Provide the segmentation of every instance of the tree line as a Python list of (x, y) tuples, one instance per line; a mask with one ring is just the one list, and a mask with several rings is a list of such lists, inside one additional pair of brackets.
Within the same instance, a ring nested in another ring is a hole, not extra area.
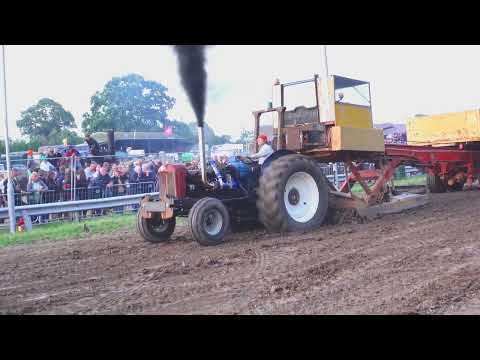
[[(186, 123), (168, 117), (168, 113), (175, 105), (175, 99), (167, 94), (167, 88), (159, 82), (146, 80), (139, 74), (130, 74), (125, 76), (112, 78), (103, 88), (92, 96), (90, 102), (90, 111), (82, 115), (81, 131), (91, 133), (110, 130), (126, 132), (139, 131), (162, 131), (168, 127), (172, 127), (173, 135), (187, 139), (192, 145), (198, 142), (195, 122)], [(14, 140), (11, 144), (11, 151), (21, 151), (30, 148), (37, 149), (40, 145), (61, 144), (63, 139), (67, 138), (69, 144), (81, 144), (84, 138), (78, 135), (74, 116), (59, 103), (49, 98), (43, 98), (23, 112), (17, 121), (17, 125), (22, 135), (26, 136), (28, 140)], [(212, 128), (205, 124), (205, 140), (210, 145), (214, 145), (231, 142), (231, 137), (227, 135), (217, 136)], [(244, 130), (238, 142), (246, 142), (251, 136), (251, 132)], [(0, 151), (5, 152), (4, 143), (0, 143)]]

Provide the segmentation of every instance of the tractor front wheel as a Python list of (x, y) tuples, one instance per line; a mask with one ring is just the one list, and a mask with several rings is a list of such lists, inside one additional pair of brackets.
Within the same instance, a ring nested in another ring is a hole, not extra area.
[(225, 241), (224, 239), (230, 228), (230, 216), (228, 211), (224, 204), (219, 199), (207, 197), (196, 202), (189, 212), (189, 224), (191, 233), (193, 237), (200, 245), (207, 246), (217, 245)]
[(152, 218), (143, 218), (141, 215), (141, 210), (139, 209), (137, 216), (137, 230), (139, 233), (146, 241), (154, 243), (164, 242), (168, 240), (173, 233), (176, 225), (175, 216), (169, 219), (163, 220), (161, 217), (160, 213), (154, 213)]

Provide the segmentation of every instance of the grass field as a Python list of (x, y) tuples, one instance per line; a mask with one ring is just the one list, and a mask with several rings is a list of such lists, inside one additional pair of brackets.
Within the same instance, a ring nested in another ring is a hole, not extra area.
[[(117, 215), (87, 220), (82, 222), (49, 224), (37, 226), (30, 232), (24, 232), (11, 234), (6, 231), (0, 232), (0, 247), (16, 244), (26, 244), (38, 240), (61, 240), (71, 238), (85, 237), (94, 234), (108, 233), (118, 229), (131, 228), (135, 227), (136, 215)], [(88, 234), (84, 229), (85, 223), (89, 230)]]
[[(424, 175), (419, 175), (403, 178), (405, 179), (394, 180), (394, 184), (397, 186), (408, 186), (421, 185), (425, 185), (426, 183), (426, 175), (422, 174)], [(357, 182), (352, 188), (352, 192), (355, 193), (363, 193), (363, 190), (359, 184)]]

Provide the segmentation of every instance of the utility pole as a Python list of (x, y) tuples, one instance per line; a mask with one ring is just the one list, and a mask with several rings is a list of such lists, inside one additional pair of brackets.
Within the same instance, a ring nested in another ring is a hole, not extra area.
[(2, 45), (2, 71), (1, 73), (3, 77), (3, 92), (5, 115), (4, 123), (5, 141), (6, 162), (7, 168), (7, 194), (8, 206), (9, 218), (10, 232), (15, 233), (16, 224), (14, 202), (14, 190), (12, 185), (11, 172), (11, 167), (9, 153), (10, 153), (9, 149), (10, 143), (8, 127), (7, 95), (6, 78), (5, 46), (6, 45)]
[(322, 102), (321, 106), (322, 110), (321, 119), (322, 122), (329, 121), (330, 119), (329, 84), (329, 73), (328, 66), (327, 49), (327, 45), (323, 45), (323, 73), (321, 78), (322, 90), (321, 88), (322, 94)]

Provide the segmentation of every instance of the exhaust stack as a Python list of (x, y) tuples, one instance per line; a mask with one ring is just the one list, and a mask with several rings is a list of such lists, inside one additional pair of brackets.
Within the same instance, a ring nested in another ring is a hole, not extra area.
[(204, 127), (202, 126), (198, 126), (197, 130), (198, 130), (199, 149), (200, 155), (200, 162), (202, 181), (207, 184), (206, 169), (205, 146), (204, 133)]
[(206, 183), (206, 166), (205, 151), (204, 128), (204, 120), (206, 96), (206, 88), (207, 74), (205, 68), (205, 45), (175, 45), (174, 50), (178, 58), (178, 66), (182, 84), (186, 91), (197, 119), (201, 171), (203, 183)]

